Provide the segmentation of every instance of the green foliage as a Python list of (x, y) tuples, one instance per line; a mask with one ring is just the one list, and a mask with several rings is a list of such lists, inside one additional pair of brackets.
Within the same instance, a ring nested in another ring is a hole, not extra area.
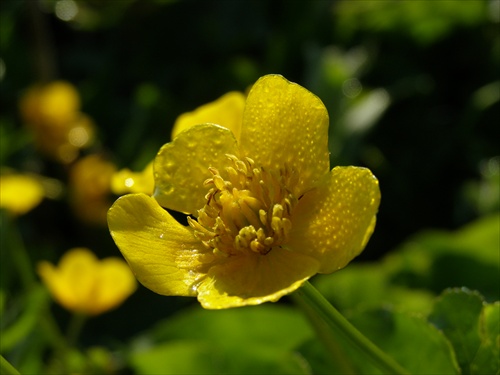
[(499, 302), (492, 304), (486, 304), (479, 293), (463, 289), (447, 289), (436, 302), (429, 319), (432, 323), (442, 331), (450, 341), (454, 348), (463, 374), (497, 374), (500, 370), (500, 359), (499, 355), (500, 343), (500, 317)]
[(487, 1), (442, 1), (434, 2), (431, 8), (426, 1), (411, 1), (389, 0), (387, 1), (365, 1), (361, 2), (341, 1), (335, 9), (341, 21), (338, 26), (339, 31), (349, 35), (361, 30), (366, 31), (408, 35), (419, 43), (424, 44), (432, 43), (446, 36), (457, 25), (470, 27), (479, 24), (487, 15)]
[[(43, 308), (45, 308), (49, 300), (49, 296), (45, 289), (40, 286), (38, 286), (29, 293), (24, 300), (18, 302), (20, 306), (16, 308), (12, 306), (10, 311), (2, 312), (2, 338), (0, 341), (0, 353), (2, 354), (10, 351), (11, 350), (22, 341), (25, 340), (39, 322), (40, 316)], [(8, 316), (14, 314), (14, 310), (19, 310), (19, 316)]]
[[(387, 353), (391, 353), (392, 357), (412, 374), (460, 374), (456, 361), (455, 355), (448, 341), (438, 330), (421, 317), (406, 313), (379, 308), (357, 313), (350, 318), (356, 327)], [(364, 362), (360, 362), (361, 373), (379, 373)]]
[(297, 345), (313, 335), (310, 327), (298, 311), (281, 306), (264, 305), (244, 309), (213, 311), (203, 310), (196, 308), (162, 321), (145, 334), (133, 340), (130, 364), (139, 374), (203, 374), (228, 373), (261, 374), (275, 373), (280, 374), (309, 374), (307, 364), (294, 350)]
[[(412, 373), (447, 374), (497, 374), (500, 370), (499, 354), (500, 346), (500, 326), (498, 276), (500, 272), (499, 215), (493, 215), (474, 222), (455, 232), (429, 231), (417, 235), (378, 262), (370, 264), (353, 264), (335, 274), (316, 278), (316, 285), (323, 295), (339, 308), (358, 329), (396, 359), (402, 365)], [(348, 353), (356, 365), (355, 369), (361, 373), (378, 373), (376, 369), (364, 363), (360, 367), (355, 350)], [(450, 289), (443, 285), (445, 280), (459, 286), (474, 286), (478, 291), (461, 288)], [(345, 342), (339, 341), (337, 347), (350, 348)], [(489, 295), (488, 304), (482, 294)], [(334, 367), (339, 374), (343, 372)]]

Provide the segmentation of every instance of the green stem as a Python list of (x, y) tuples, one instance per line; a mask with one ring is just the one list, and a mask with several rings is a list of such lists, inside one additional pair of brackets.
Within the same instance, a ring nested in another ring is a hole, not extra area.
[(296, 291), (292, 296), (296, 302), (313, 320), (325, 322), (332, 331), (342, 336), (357, 348), (376, 366), (384, 373), (399, 375), (408, 375), (409, 373), (359, 331), (337, 310), (333, 307), (315, 287), (310, 282), (306, 281), (301, 288)]
[(25, 246), (24, 247), (24, 242), (18, 226), (14, 219), (8, 216), (6, 212), (2, 212), (1, 219), (2, 221), (1, 226), (6, 228), (5, 232), (9, 234), (7, 246), (10, 256), (14, 263), (20, 278), (21, 283), (26, 290), (31, 290), (36, 282), (31, 261)]
[(44, 331), (45, 338), (50, 344), (55, 351), (61, 353), (65, 353), (68, 349), (68, 344), (53, 316), (47, 307), (42, 316), (40, 321), (41, 327)]
[(87, 315), (75, 313), (72, 317), (69, 323), (67, 332), (66, 336), (67, 340), (67, 344), (71, 347), (75, 346), (78, 338), (87, 319)]
[(35, 62), (35, 67), (37, 71), (39, 80), (43, 82), (47, 82), (56, 78), (56, 63), (54, 46), (46, 17), (39, 8), (39, 5), (37, 1), (28, 1), (27, 3), (31, 26), (32, 26), (33, 54)]
[(13, 366), (2, 356), (0, 354), (0, 372), (1, 374), (10, 375), (20, 375), (20, 372)]
[(338, 369), (339, 373), (346, 375), (357, 375), (358, 372), (354, 364), (349, 358), (344, 348), (334, 333), (329, 327), (325, 321), (321, 319), (317, 319), (317, 315), (314, 309), (299, 298), (295, 298), (296, 294), (291, 296), (296, 299), (296, 303), (301, 306), (303, 311), (307, 316), (318, 337), (322, 342), (324, 346), (331, 355), (331, 359), (332, 361)]

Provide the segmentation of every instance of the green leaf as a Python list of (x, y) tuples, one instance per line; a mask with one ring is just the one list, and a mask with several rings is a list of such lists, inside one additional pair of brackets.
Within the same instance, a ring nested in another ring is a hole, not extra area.
[(197, 307), (160, 322), (148, 332), (134, 340), (130, 357), (130, 363), (139, 374), (170, 374), (243, 373), (256, 374), (279, 373), (307, 374), (309, 370), (308, 363), (293, 350), (300, 344), (313, 336), (312, 330), (299, 312), (287, 307), (276, 305), (262, 305), (248, 308), (213, 311), (201, 309)]
[(423, 289), (411, 289), (404, 286), (398, 285), (392, 282), (390, 273), (379, 263), (372, 264), (352, 264), (342, 270), (330, 275), (320, 275), (314, 278), (314, 284), (323, 295), (341, 311), (372, 308), (388, 305), (393, 307), (399, 311), (404, 311), (421, 313), (425, 315), (431, 310), (435, 295)]
[[(351, 322), (363, 333), (384, 351), (390, 355), (402, 366), (413, 374), (460, 374), (452, 347), (444, 335), (420, 316), (380, 308), (357, 313), (350, 318)], [(379, 373), (367, 363), (358, 363), (361, 373), (370, 374)]]
[(161, 374), (218, 374), (223, 373), (254, 374), (309, 374), (308, 367), (302, 358), (291, 352), (266, 347), (252, 346), (240, 346), (232, 348), (222, 347), (207, 340), (174, 340), (154, 347), (148, 350), (134, 352), (131, 356), (131, 364), (137, 373), (146, 375)]
[(413, 288), (427, 288), (437, 294), (446, 288), (463, 286), (480, 291), (487, 301), (495, 301), (500, 299), (500, 287), (497, 281), (500, 270), (500, 215), (492, 215), (477, 220), (454, 232), (436, 231), (427, 231), (416, 235), (394, 252), (388, 255), (384, 260), (384, 267), (391, 276), (391, 283), (407, 286)]
[(217, 311), (201, 309), (197, 306), (178, 315), (162, 321), (151, 330), (151, 337), (157, 342), (174, 339), (206, 339), (224, 346), (233, 346), (242, 343), (252, 343), (259, 346), (263, 345), (273, 347), (278, 346), (289, 349), (294, 347), (307, 338), (313, 335), (312, 331), (304, 317), (298, 311), (284, 306), (270, 304), (237, 309), (217, 310)]
[(204, 374), (215, 373), (221, 369), (222, 353), (207, 342), (187, 341), (175, 341), (156, 346), (148, 350), (134, 352), (130, 357), (131, 363), (137, 374)]
[(499, 333), (498, 329), (500, 316), (497, 303), (490, 305), (485, 304), (483, 298), (478, 292), (468, 290), (464, 288), (458, 288), (445, 290), (436, 303), (433, 311), (429, 317), (429, 321), (443, 331), (453, 345), (463, 374), (494, 374), (499, 372)]
[(481, 344), (471, 365), (471, 373), (476, 374), (500, 374), (500, 302), (497, 301), (495, 304), (484, 304), (480, 319), (480, 326), (479, 328), (481, 340)]
[[(297, 350), (309, 364), (312, 374), (325, 374), (332, 375), (336, 374), (347, 375), (360, 375), (358, 367), (356, 364), (362, 361), (366, 361), (366, 358), (361, 358), (358, 354), (345, 350), (344, 345), (349, 345), (341, 340), (335, 341), (336, 351), (327, 350), (325, 344), (316, 338), (307, 341), (297, 348)], [(331, 341), (329, 346), (331, 347), (333, 343)]]
[(16, 318), (10, 325), (3, 329), (0, 342), (0, 352), (3, 353), (10, 351), (30, 334), (37, 325), (42, 309), (46, 304), (49, 297), (47, 291), (42, 286), (38, 286), (29, 292), (26, 299), (24, 300), (23, 313)]

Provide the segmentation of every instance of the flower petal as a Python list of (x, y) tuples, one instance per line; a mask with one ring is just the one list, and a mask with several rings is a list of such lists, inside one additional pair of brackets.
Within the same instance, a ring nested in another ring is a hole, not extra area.
[(281, 297), (292, 292), (301, 286), (303, 282), (318, 272), (320, 264), (314, 258), (300, 253), (295, 253), (279, 248), (274, 248), (267, 255), (253, 254), (247, 254), (230, 258), (224, 263), (211, 268), (206, 279), (204, 279), (198, 287), (198, 299), (204, 308), (211, 309), (218, 309), (258, 304), (269, 301), (275, 302)]
[(92, 313), (97, 314), (114, 308), (120, 304), (136, 290), (137, 286), (136, 280), (128, 265), (120, 258), (111, 257), (102, 260), (99, 265), (98, 290), (90, 307), (94, 307)]
[(174, 124), (171, 137), (173, 139), (181, 132), (195, 125), (209, 123), (217, 124), (226, 128), (230, 129), (233, 133), (236, 139), (239, 139), (242, 124), (244, 105), (245, 107), (245, 97), (243, 93), (234, 91), (226, 94), (214, 101), (201, 106), (191, 112), (184, 113), (179, 116)]
[(299, 195), (313, 185), (318, 180), (329, 171), (328, 131), (329, 121), (327, 110), (319, 98), (304, 88), (278, 75), (269, 75), (261, 78), (254, 84), (248, 96), (245, 109), (240, 143), (242, 154), (255, 160), (258, 164), (275, 170), (279, 170), (286, 166), (299, 175), (299, 180), (296, 192)]
[(56, 301), (69, 310), (87, 313), (89, 306), (89, 302), (92, 303), (92, 294), (95, 290), (95, 273), (98, 266), (98, 260), (94, 254), (89, 250), (85, 248), (74, 248), (64, 254), (59, 263), (58, 268), (48, 262), (43, 261), (38, 264), (38, 272), (41, 278), (48, 288)]
[(299, 251), (314, 257), (321, 263), (320, 273), (331, 273), (345, 266), (364, 249), (375, 227), (376, 215), (380, 201), (380, 192), (378, 182), (369, 169), (356, 167), (336, 167), (326, 177), (318, 187), (306, 193), (300, 200), (293, 214), (292, 221), (292, 233), (288, 244), (292, 250)]
[(99, 261), (92, 251), (86, 248), (73, 248), (64, 254), (57, 268), (45, 260), (38, 263), (38, 273), (56, 301), (69, 310), (90, 315), (97, 315), (117, 306), (125, 300), (136, 288), (137, 284), (135, 278), (127, 264), (121, 259), (112, 257)]
[(38, 179), (27, 175), (17, 174), (5, 174), (0, 177), (0, 208), (4, 208), (16, 215), (20, 215), (26, 213), (38, 205), (42, 200), (44, 196), (44, 188)]
[(122, 169), (119, 171), (114, 173), (111, 180), (111, 189), (114, 194), (121, 195), (128, 193), (144, 193), (150, 195), (154, 192), (153, 160), (140, 172), (134, 172), (127, 168)]
[(108, 225), (113, 238), (138, 280), (145, 286), (158, 294), (169, 295), (193, 296), (197, 294), (191, 287), (203, 273), (203, 250), (201, 242), (194, 237), (191, 229), (180, 224), (151, 197), (144, 194), (129, 194), (119, 198), (110, 209), (108, 215)]
[(197, 210), (202, 208), (206, 202), (205, 196), (210, 187), (204, 185), (204, 181), (212, 176), (209, 167), (219, 168), (228, 164), (227, 154), (238, 155), (238, 146), (233, 134), (228, 129), (212, 124), (205, 124), (195, 126), (179, 134), (173, 141), (163, 146), (156, 157), (154, 162), (155, 188), (154, 196), (161, 206), (178, 211), (197, 215)]

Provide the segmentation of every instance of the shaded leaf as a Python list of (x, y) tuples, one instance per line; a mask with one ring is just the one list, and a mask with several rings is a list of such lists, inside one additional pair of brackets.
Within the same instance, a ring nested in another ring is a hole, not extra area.
[(252, 343), (262, 346), (278, 346), (284, 348), (293, 348), (305, 339), (311, 337), (313, 333), (307, 322), (300, 312), (288, 307), (269, 304), (238, 309), (231, 309), (214, 311), (201, 309), (197, 306), (191, 310), (185, 311), (178, 315), (163, 321), (151, 329), (151, 336), (155, 342), (176, 339), (205, 339), (226, 346), (233, 346), (242, 343)]
[(471, 365), (471, 373), (476, 374), (500, 374), (500, 302), (497, 302), (493, 304), (486, 304), (483, 308), (480, 320), (480, 330), (481, 344)]
[(498, 325), (499, 315), (494, 313), (499, 311), (494, 305), (486, 305), (483, 298), (478, 292), (468, 290), (464, 288), (458, 289), (447, 289), (436, 302), (434, 309), (429, 317), (429, 321), (442, 330), (454, 347), (458, 362), (464, 374), (495, 374), (498, 370), (498, 356), (494, 356), (498, 351)]
[(437, 294), (447, 287), (462, 286), (478, 290), (489, 301), (500, 300), (500, 284), (496, 281), (500, 272), (500, 215), (492, 215), (477, 220), (454, 232), (436, 231), (426, 231), (416, 235), (384, 259), (384, 267), (391, 276), (391, 283), (407, 286), (413, 288), (427, 288)]
[(342, 270), (330, 275), (324, 275), (317, 276), (314, 280), (314, 284), (320, 292), (340, 310), (345, 311), (353, 309), (366, 309), (372, 307), (391, 306), (400, 311), (417, 312), (426, 315), (431, 309), (435, 295), (424, 289), (412, 289), (391, 282), (390, 273), (378, 263), (372, 264), (352, 264)]
[(353, 362), (357, 357), (352, 357), (346, 356), (346, 351), (340, 346), (341, 340), (339, 340), (336, 344), (338, 350), (333, 353), (327, 350), (324, 343), (320, 342), (316, 337), (305, 342), (297, 348), (298, 352), (303, 356), (308, 363), (313, 374), (318, 375), (327, 375), (340, 374), (344, 375), (349, 374), (359, 374), (357, 367)]
[(12, 349), (28, 336), (36, 326), (39, 321), (41, 310), (46, 306), (49, 296), (45, 289), (40, 286), (31, 291), (24, 302), (25, 304), (22, 314), (10, 325), (7, 327), (2, 329), (0, 344), (0, 352), (4, 353)]
[(269, 373), (286, 374), (309, 374), (309, 364), (295, 352), (294, 348), (313, 335), (311, 329), (301, 314), (293, 309), (276, 305), (262, 305), (254, 307), (215, 311), (201, 309), (197, 307), (165, 320), (158, 324), (149, 331), (134, 340), (130, 361), (132, 366), (141, 374), (175, 374), (238, 373), (265, 374)]
[[(350, 319), (354, 325), (384, 351), (390, 355), (403, 367), (413, 374), (460, 374), (452, 347), (444, 335), (421, 317), (384, 309), (374, 309), (355, 314)], [(359, 362), (360, 372), (365, 374), (380, 373), (368, 363)]]
[(222, 347), (207, 340), (177, 340), (158, 345), (147, 350), (134, 352), (131, 356), (131, 363), (138, 374), (150, 375), (157, 374), (219, 374), (223, 373), (232, 374), (309, 374), (307, 363), (300, 357), (293, 353), (284, 351), (278, 348), (274, 350), (266, 347), (248, 346), (230, 348)]

